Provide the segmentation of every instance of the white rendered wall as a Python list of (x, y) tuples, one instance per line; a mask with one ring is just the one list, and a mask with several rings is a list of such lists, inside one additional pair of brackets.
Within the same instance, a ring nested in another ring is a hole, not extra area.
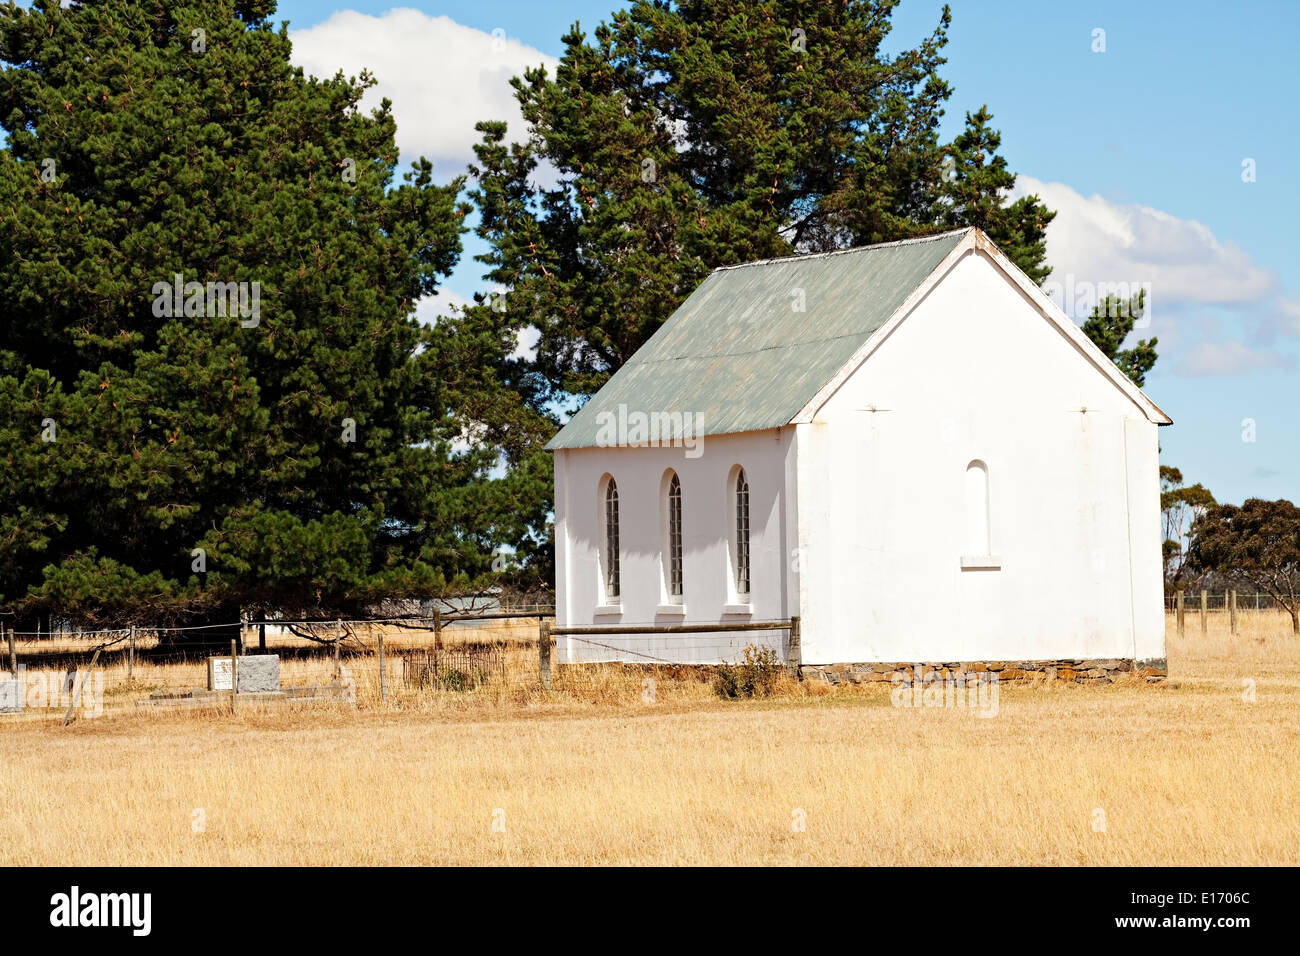
[[(556, 508), (557, 622), (562, 626), (707, 623), (787, 619), (797, 586), (789, 557), (796, 544), (786, 538), (785, 526), (795, 504), (785, 491), (788, 470), (793, 473), (793, 428), (702, 438), (698, 457), (688, 457), (682, 448), (622, 447), (561, 450), (555, 453)], [(561, 635), (557, 640), (557, 659), (562, 663), (608, 660), (708, 663), (737, 659), (747, 644), (772, 646), (784, 655), (786, 638), (784, 631), (601, 637), (585, 641)], [(683, 615), (664, 612), (667, 598), (662, 569), (662, 489), (664, 473), (671, 468), (678, 473), (682, 490), (683, 542)], [(737, 464), (744, 468), (749, 482), (751, 579), (750, 613), (739, 613), (728, 551), (735, 507), (730, 479)], [(607, 472), (616, 479), (620, 502), (620, 611), (599, 614), (604, 602), (599, 557), (603, 533), (603, 504), (598, 491)]]
[[(812, 423), (796, 426), (803, 663), (878, 661), (952, 661), (1164, 657), (1156, 426), (1009, 282), (982, 253), (965, 256), (818, 412)], [(999, 568), (962, 570), (967, 548), (966, 469), (973, 460), (986, 462), (989, 478), (991, 548)]]
[(1139, 660), (1165, 659), (1165, 623), (1162, 543), (1163, 539), (1159, 493), (1158, 426), (1144, 419), (1126, 418), (1125, 423), (1128, 442), (1127, 455), (1132, 586), (1134, 598), (1134, 656)]

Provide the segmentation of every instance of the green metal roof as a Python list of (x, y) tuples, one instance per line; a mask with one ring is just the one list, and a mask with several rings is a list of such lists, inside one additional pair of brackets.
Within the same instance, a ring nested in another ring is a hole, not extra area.
[[(712, 272), (620, 370), (580, 409), (546, 446), (553, 450), (596, 446), (602, 411), (617, 416), (620, 404), (630, 411), (698, 414), (704, 436), (758, 430), (786, 425), (847, 362), (966, 235), (967, 229), (922, 239), (722, 267)], [(794, 311), (800, 289), (805, 311)]]

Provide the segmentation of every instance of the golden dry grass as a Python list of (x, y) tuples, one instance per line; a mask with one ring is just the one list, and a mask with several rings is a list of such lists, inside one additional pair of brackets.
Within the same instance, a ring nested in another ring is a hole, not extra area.
[[(1185, 639), (1169, 633), (1170, 681), (1163, 685), (1001, 686), (999, 715), (986, 720), (967, 710), (894, 708), (887, 688), (835, 690), (803, 684), (763, 701), (721, 702), (693, 676), (660, 672), (653, 704), (642, 699), (644, 671), (605, 668), (561, 678), (547, 694), (522, 682), (460, 694), (396, 688), (388, 705), (378, 703), (372, 663), (357, 660), (358, 704), (138, 713), (123, 707), (63, 729), (56, 718), (29, 715), (0, 724), (7, 771), (0, 780), (0, 842), (9, 865), (254, 864), (1297, 864), (1300, 860), (1296, 806), (1300, 791), (1300, 646), (1282, 615), (1250, 613), (1235, 637), (1216, 614), (1205, 637), (1191, 615)], [(511, 677), (533, 666), (529, 651), (512, 655)]]

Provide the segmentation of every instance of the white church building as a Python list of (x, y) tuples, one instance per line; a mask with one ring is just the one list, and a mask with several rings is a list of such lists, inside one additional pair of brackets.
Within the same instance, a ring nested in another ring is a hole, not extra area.
[[(717, 268), (549, 444), (554, 453), (558, 660), (701, 663), (737, 660), (746, 645), (768, 645), (808, 675), (872, 680), (912, 664), (986, 666), (1014, 678), (1033, 671), (1064, 679), (1108, 679), (1131, 669), (1154, 678), (1166, 673), (1157, 430), (1170, 420), (980, 230), (968, 229), (922, 239)], [(785, 622), (799, 618), (795, 648), (784, 625), (769, 630), (709, 631), (718, 624)], [(652, 633), (647, 629), (686, 625), (686, 631)]]

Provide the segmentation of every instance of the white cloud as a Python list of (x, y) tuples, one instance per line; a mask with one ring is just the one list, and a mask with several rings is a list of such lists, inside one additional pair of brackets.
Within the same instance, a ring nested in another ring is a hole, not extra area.
[(390, 98), (397, 125), (397, 141), (404, 163), (423, 155), (434, 161), (439, 180), (460, 174), (473, 158), (472, 146), (480, 138), (473, 125), (480, 120), (506, 120), (513, 138), (522, 138), (523, 124), (509, 79), (530, 67), (545, 64), (553, 76), (557, 60), (506, 36), (503, 29), (487, 33), (457, 23), (446, 16), (430, 16), (416, 10), (400, 7), (376, 17), (352, 11), (339, 11), (319, 25), (291, 32), (294, 62), (311, 75), (328, 78), (340, 70), (353, 77), (367, 67), (379, 80), (362, 101), (363, 109), (375, 108), (383, 97)]
[(516, 347), (514, 351), (509, 357), (513, 359), (521, 359), (527, 361), (535, 360), (541, 336), (540, 330), (533, 326), (529, 326), (517, 331), (516, 336)]
[(1284, 334), (1300, 336), (1300, 299), (1280, 297), (1274, 304), (1276, 315), (1276, 324), (1279, 330)]
[(445, 288), (439, 288), (434, 295), (423, 297), (416, 304), (416, 318), (422, 325), (434, 325), (439, 316), (454, 314), (468, 304), (469, 300)]
[[(439, 317), (455, 315), (472, 302), (445, 288), (441, 288), (434, 295), (421, 298), (416, 305), (416, 317), (422, 325), (434, 325)], [(516, 345), (509, 358), (530, 361), (535, 359), (541, 335), (539, 330), (532, 325), (516, 331)]]
[(1058, 215), (1048, 228), (1048, 262), (1055, 268), (1051, 279), (1064, 283), (1068, 273), (1080, 281), (1148, 283), (1154, 310), (1182, 304), (1233, 305), (1264, 302), (1279, 293), (1279, 276), (1254, 262), (1251, 255), (1233, 243), (1218, 240), (1207, 226), (1144, 205), (1115, 203), (1097, 194), (1085, 197), (1066, 184), (1045, 182), (1021, 175), (1012, 197), (1035, 193)]
[(1239, 375), (1254, 372), (1294, 369), (1296, 363), (1290, 356), (1266, 349), (1252, 349), (1240, 342), (1230, 341), (1215, 343), (1201, 341), (1174, 365), (1176, 374), (1188, 377), (1199, 377), (1225, 375)]
[(1295, 367), (1295, 358), (1272, 347), (1280, 337), (1300, 337), (1300, 299), (1284, 294), (1279, 276), (1236, 244), (1217, 238), (1207, 226), (1148, 206), (1114, 202), (1096, 194), (1086, 197), (1067, 185), (1020, 175), (1012, 198), (1035, 193), (1058, 214), (1048, 228), (1048, 261), (1054, 270), (1044, 287), (1067, 313), (1082, 323), (1097, 300), (1109, 290), (1125, 297), (1122, 287), (1146, 287), (1148, 308), (1141, 327), (1131, 338), (1159, 337), (1160, 368), (1170, 368), (1179, 376), (1231, 375)]

